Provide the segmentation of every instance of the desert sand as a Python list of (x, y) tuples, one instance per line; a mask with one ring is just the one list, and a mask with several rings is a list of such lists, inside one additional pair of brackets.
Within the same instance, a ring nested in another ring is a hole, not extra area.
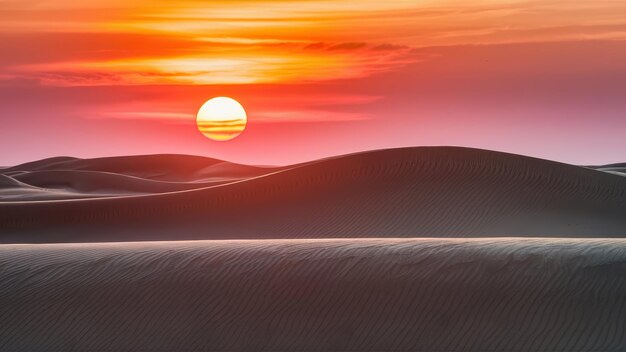
[(626, 163), (616, 163), (618, 164), (613, 164), (597, 166), (590, 166), (590, 168), (611, 173), (622, 176), (626, 176)]
[(136, 156), (94, 159), (54, 158), (0, 169), (0, 287), (0, 351), (562, 351), (625, 351), (626, 345), (626, 183), (621, 164), (582, 167), (516, 155), (467, 148), (431, 147), (396, 149), (353, 154), (284, 167), (258, 167), (234, 164), (214, 159), (176, 155)]
[(365, 237), (487, 237), (518, 236), (554, 237), (623, 237), (626, 233), (626, 177), (609, 172), (516, 155), (475, 149), (444, 147), (424, 147), (386, 150), (353, 154), (280, 168), (266, 168), (238, 165), (200, 157), (162, 155), (92, 159), (54, 158), (0, 170), (0, 242), (8, 243), (155, 240)]
[(428, 351), (626, 351), (625, 295), (626, 291), (626, 239), (535, 239), (509, 238), (505, 239), (383, 239), (272, 240), (0, 245), (0, 351)]

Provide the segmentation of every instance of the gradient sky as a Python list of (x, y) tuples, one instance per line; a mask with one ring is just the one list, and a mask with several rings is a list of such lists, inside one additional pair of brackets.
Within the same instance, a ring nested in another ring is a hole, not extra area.
[[(60, 155), (83, 157), (157, 153), (197, 154), (252, 164), (283, 164), (356, 151), (389, 147), (425, 145), (459, 145), (511, 152), (579, 164), (626, 162), (626, 2), (603, 0), (582, 2), (537, 0), (533, 1), (327, 0), (221, 1), (71, 0), (0, 0), (0, 166)], [(230, 142), (208, 141), (195, 127), (195, 115), (202, 103), (215, 96), (229, 96), (240, 101), (247, 110), (249, 122), (245, 133)]]

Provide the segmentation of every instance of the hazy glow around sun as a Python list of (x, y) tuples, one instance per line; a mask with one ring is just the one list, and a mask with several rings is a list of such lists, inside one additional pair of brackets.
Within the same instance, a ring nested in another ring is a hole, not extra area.
[(226, 97), (217, 97), (211, 99), (204, 103), (198, 112), (197, 117), (197, 126), (199, 131), (212, 140), (221, 141), (225, 141), (230, 140), (240, 135), (246, 127), (247, 121), (247, 115), (242, 105), (234, 99)]

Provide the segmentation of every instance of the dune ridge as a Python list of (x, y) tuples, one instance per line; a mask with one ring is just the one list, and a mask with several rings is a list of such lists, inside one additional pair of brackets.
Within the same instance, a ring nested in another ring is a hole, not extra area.
[(54, 170), (50, 171), (33, 171), (16, 175), (13, 178), (29, 185), (43, 188), (66, 189), (81, 194), (93, 194), (94, 198), (99, 196), (112, 195), (124, 195), (136, 193), (142, 193), (147, 194), (172, 192), (203, 187), (223, 183), (228, 181), (198, 182), (189, 182), (161, 181), (122, 174), (97, 171), (79, 170)]
[[(179, 155), (146, 155), (142, 156), (115, 157), (90, 159), (82, 159), (66, 157), (51, 158), (0, 169), (0, 174), (20, 182), (24, 192), (20, 195), (15, 192), (16, 185), (12, 185), (13, 192), (4, 191), (8, 186), (0, 182), (0, 202), (21, 201), (47, 201), (75, 199), (91, 199), (115, 196), (131, 196), (139, 194), (157, 194), (206, 187), (248, 178), (271, 172), (273, 168), (241, 165), (203, 157)], [(37, 193), (30, 191), (33, 187), (39, 189)]]
[[(57, 157), (31, 162), (0, 170), (1, 173), (14, 172), (37, 171), (89, 171), (128, 175), (152, 180), (189, 182), (203, 176), (208, 177), (212, 175), (211, 169), (216, 167), (219, 171), (219, 176), (230, 173), (237, 173), (248, 176), (259, 172), (259, 167), (231, 163), (216, 159), (198, 156), (166, 154), (158, 155), (139, 155), (85, 159), (66, 157)], [(224, 164), (226, 168), (221, 168)]]
[(276, 240), (15, 245), (0, 245), (0, 332), (0, 351), (100, 350), (133, 351), (453, 351), (623, 351), (626, 347), (626, 300), (626, 243), (624, 239), (394, 239)]
[(626, 163), (614, 163), (616, 164), (611, 164), (599, 166), (591, 166), (590, 168), (597, 170), (611, 173), (616, 174), (622, 176), (626, 176)]
[(133, 240), (260, 238), (374, 237), (382, 235), (391, 237), (457, 236), (466, 237), (499, 236), (604, 237), (624, 237), (626, 233), (626, 179), (620, 176), (576, 166), (509, 154), (464, 148), (425, 147), (386, 150), (348, 155), (279, 169), (265, 170), (261, 175), (237, 179), (217, 185), (173, 192), (45, 202), (0, 202), (0, 240), (5, 242), (106, 241)]

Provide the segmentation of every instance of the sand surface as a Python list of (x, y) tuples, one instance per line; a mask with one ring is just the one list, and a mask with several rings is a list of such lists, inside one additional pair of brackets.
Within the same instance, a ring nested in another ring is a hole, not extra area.
[(0, 245), (0, 351), (461, 351), (625, 351), (626, 343), (626, 239), (534, 239), (506, 238), (498, 239), (401, 239), (261, 240), (119, 243)]
[(270, 172), (274, 169), (235, 164), (203, 157), (180, 155), (144, 155), (90, 159), (82, 159), (63, 157), (51, 158), (0, 169), (0, 202), (51, 201), (59, 201), (71, 199), (94, 199), (106, 197), (126, 197), (142, 194), (157, 194), (209, 187), (261, 175)]
[(239, 165), (208, 158), (176, 155), (135, 156), (97, 159), (55, 158), (0, 169), (0, 244), (0, 287), (0, 351), (523, 351), (626, 351), (626, 179), (623, 164), (581, 167), (515, 155), (466, 148), (432, 147), (396, 149), (354, 154), (285, 167), (259, 167)]
[(450, 237), (529, 236), (552, 237), (626, 237), (626, 177), (615, 174), (616, 164), (608, 172), (516, 155), (474, 149), (445, 147), (421, 147), (365, 152), (281, 168), (264, 168), (238, 165), (207, 158), (175, 155), (140, 156), (95, 159), (53, 158), (0, 170), (0, 243), (153, 240), (366, 237)]
[(626, 176), (626, 163), (616, 163), (618, 164), (613, 164), (598, 166), (593, 166), (590, 168), (597, 170), (611, 173), (622, 176)]

